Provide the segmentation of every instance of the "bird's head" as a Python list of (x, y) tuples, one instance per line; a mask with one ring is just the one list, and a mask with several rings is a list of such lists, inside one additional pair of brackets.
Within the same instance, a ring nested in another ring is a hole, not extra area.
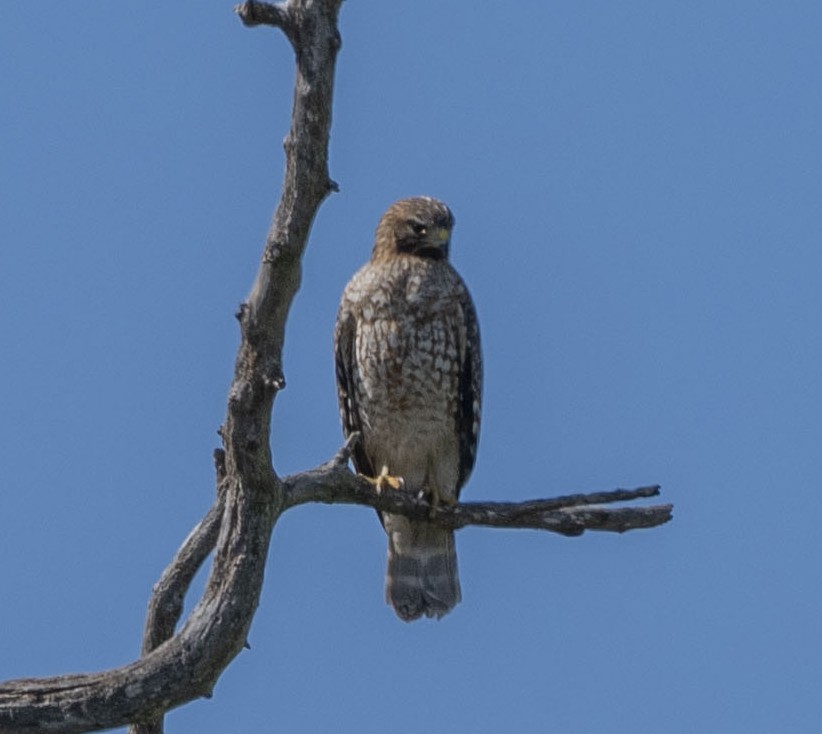
[(391, 205), (383, 216), (377, 228), (372, 259), (379, 259), (402, 253), (406, 253), (433, 260), (448, 260), (451, 231), (454, 225), (454, 216), (446, 204), (431, 197), (422, 196), (399, 200)]

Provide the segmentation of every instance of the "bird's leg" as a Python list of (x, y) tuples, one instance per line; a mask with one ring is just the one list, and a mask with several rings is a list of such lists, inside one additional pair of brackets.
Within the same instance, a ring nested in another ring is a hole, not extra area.
[(384, 465), (381, 470), (380, 474), (374, 478), (368, 477), (363, 475), (368, 482), (374, 485), (377, 492), (380, 493), (386, 488), (390, 488), (398, 490), (403, 488), (404, 482), (402, 477), (389, 475), (388, 466)]
[(443, 494), (436, 482), (431, 482), (428, 488), (428, 492), (430, 496), (429, 500), (431, 507), (430, 515), (433, 517), (434, 513), (440, 505), (451, 507), (457, 504), (457, 499), (453, 497)]

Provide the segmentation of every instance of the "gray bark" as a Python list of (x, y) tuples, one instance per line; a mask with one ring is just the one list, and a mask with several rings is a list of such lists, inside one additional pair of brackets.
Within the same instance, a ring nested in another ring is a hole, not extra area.
[(432, 507), (424, 497), (416, 497), (406, 492), (388, 489), (378, 493), (373, 483), (351, 473), (347, 466), (352, 444), (360, 438), (355, 434), (332, 460), (317, 468), (284, 478), (284, 510), (303, 503), (356, 504), (366, 505), (381, 511), (401, 514), (414, 519), (425, 519), (449, 529), (458, 529), (471, 525), (491, 527), (540, 529), (569, 536), (581, 535), (585, 530), (624, 532), (628, 530), (656, 527), (672, 519), (672, 504), (610, 509), (601, 505), (654, 497), (661, 491), (658, 485), (585, 494), (577, 494), (518, 502), (461, 502), (451, 506)]
[[(246, 25), (270, 24), (282, 28), (295, 50), (296, 68), (291, 129), (285, 141), (286, 165), (282, 194), (267, 240), (257, 276), (249, 296), (240, 309), (241, 341), (228, 401), (227, 417), (222, 428), (224, 477), (217, 502), (225, 507), (215, 510), (191, 536), (163, 578), (177, 584), (173, 592), (158, 590), (171, 605), (151, 603), (162, 608), (146, 633), (142, 658), (126, 666), (105, 672), (11, 681), (0, 685), (0, 732), (11, 734), (42, 732), (65, 734), (108, 729), (136, 722), (133, 733), (162, 732), (162, 713), (198, 697), (208, 696), (222, 671), (241, 650), (258, 603), (271, 532), (283, 506), (283, 485), (272, 468), (269, 444), (270, 417), (276, 392), (284, 386), (281, 362), (286, 316), (300, 281), (300, 263), (312, 221), (322, 201), (335, 187), (328, 175), (327, 160), (335, 63), (340, 43), (337, 20), (341, 0), (291, 0), (283, 5), (245, 3), (234, 9)], [(213, 535), (215, 515), (221, 517), (211, 573), (203, 596), (178, 632), (169, 637), (179, 610), (172, 598), (184, 592), (189, 576), (178, 569), (190, 551), (205, 548)]]

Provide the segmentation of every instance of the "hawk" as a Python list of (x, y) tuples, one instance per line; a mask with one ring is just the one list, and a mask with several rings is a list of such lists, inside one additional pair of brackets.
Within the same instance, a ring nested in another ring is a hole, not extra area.
[[(454, 218), (446, 204), (429, 197), (415, 197), (398, 201), (388, 208), (378, 225), (370, 260), (353, 276), (343, 293), (335, 327), (334, 342), (338, 395), (344, 434), (362, 434), (351, 458), (358, 473), (374, 479), (378, 487), (400, 487), (399, 476), (406, 490), (427, 496), (432, 504), (454, 504), (475, 463), (480, 421), (482, 369), (478, 323), (470, 293), (448, 258)], [(450, 611), (461, 599), (453, 531), (425, 521), (412, 521), (403, 516), (381, 513), (381, 520), (389, 539), (385, 597), (402, 620), (409, 621), (425, 616), (438, 618)]]

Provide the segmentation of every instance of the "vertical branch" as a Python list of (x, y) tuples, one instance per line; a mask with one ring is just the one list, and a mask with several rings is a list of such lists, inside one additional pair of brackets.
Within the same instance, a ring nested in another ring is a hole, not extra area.
[[(314, 216), (323, 199), (335, 187), (328, 177), (327, 161), (335, 62), (340, 43), (336, 24), (341, 0), (292, 0), (284, 4), (244, 3), (235, 10), (246, 25), (272, 24), (281, 28), (294, 48), (297, 66), (291, 128), (285, 143), (286, 167), (283, 189), (254, 285), (240, 310), (241, 342), (229, 395), (227, 415), (221, 431), (225, 455), (225, 473), (220, 497), (225, 499), (213, 565), (205, 593), (177, 634), (158, 645), (169, 632), (169, 616), (155, 629), (150, 623), (145, 648), (153, 648), (134, 663), (106, 672), (9, 681), (0, 685), (0, 734), (77, 734), (136, 723), (131, 732), (160, 734), (164, 712), (200, 696), (208, 696), (223, 670), (242, 649), (259, 600), (271, 533), (283, 506), (282, 484), (272, 469), (269, 442), (271, 413), (276, 392), (284, 386), (281, 358), (287, 314), (300, 282), (300, 262)], [(170, 595), (186, 584), (187, 575), (172, 565), (163, 578), (172, 578)], [(184, 563), (184, 552), (174, 561)]]
[[(242, 337), (229, 396), (226, 420), (220, 431), (224, 443), (226, 504), (213, 570), (202, 601), (188, 622), (196, 618), (201, 607), (208, 610), (211, 600), (224, 597), (223, 580), (239, 554), (256, 556), (257, 560), (243, 596), (252, 610), (235, 634), (232, 658), (241, 650), (260, 594), (271, 531), (283, 507), (282, 485), (273, 469), (270, 450), (270, 420), (276, 393), (286, 385), (281, 362), (286, 320), (301, 279), (301, 261), (312, 222), (322, 201), (335, 187), (328, 175), (328, 154), (335, 61), (340, 44), (337, 22), (340, 0), (297, 0), (281, 6), (247, 2), (234, 9), (246, 25), (266, 24), (280, 27), (294, 47), (296, 66), (291, 127), (285, 142), (286, 164), (282, 194), (269, 231), (261, 262), (249, 296), (237, 314)], [(131, 734), (162, 734), (161, 716), (143, 727), (135, 726)]]

